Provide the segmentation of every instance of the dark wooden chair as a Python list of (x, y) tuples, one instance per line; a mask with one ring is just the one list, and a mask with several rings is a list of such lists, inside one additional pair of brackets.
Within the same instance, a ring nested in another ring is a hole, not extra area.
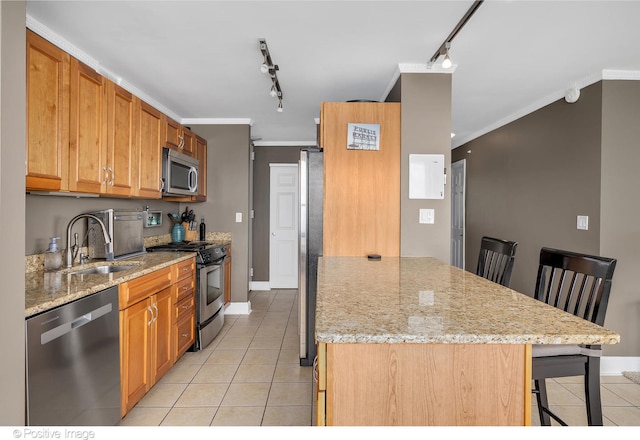
[(515, 254), (518, 243), (485, 236), (482, 238), (476, 274), (506, 287), (509, 287), (511, 275), (515, 259)]
[[(536, 299), (601, 326), (604, 322), (611, 287), (612, 279), (616, 264), (616, 259), (595, 256), (547, 248), (541, 248), (535, 294)], [(570, 345), (532, 345), (532, 376), (541, 425), (546, 426), (551, 425), (551, 418), (565, 427), (565, 422), (549, 410), (545, 379), (580, 375), (584, 377), (584, 387), (588, 425), (603, 426), (600, 390), (600, 364), (601, 346)]]

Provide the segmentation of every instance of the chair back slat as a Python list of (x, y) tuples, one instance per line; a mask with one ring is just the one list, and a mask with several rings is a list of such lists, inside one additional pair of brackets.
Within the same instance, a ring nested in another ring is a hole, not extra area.
[(510, 283), (510, 279), (515, 259), (515, 251), (518, 243), (489, 237), (483, 237), (482, 239), (476, 274), (491, 281), (508, 287)]
[(611, 287), (611, 283), (617, 260), (610, 258), (596, 256), (548, 248), (541, 248), (540, 259), (535, 294), (536, 299), (595, 323), (599, 325), (603, 325)]

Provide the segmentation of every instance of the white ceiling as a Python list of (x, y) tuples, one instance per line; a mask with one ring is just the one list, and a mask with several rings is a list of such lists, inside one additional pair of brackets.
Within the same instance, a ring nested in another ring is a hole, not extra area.
[[(120, 84), (184, 124), (252, 122), (252, 137), (265, 145), (315, 143), (320, 101), (383, 100), (401, 71), (428, 71), (426, 64), (471, 5), (470, 1), (199, 1), (27, 1), (27, 25), (110, 78), (122, 80)], [(564, 91), (575, 85), (580, 88), (604, 78), (640, 79), (640, 1), (493, 1), (485, 1), (452, 42), (452, 126), (454, 147), (564, 96)], [(257, 39), (265, 37), (274, 63), (279, 65), (278, 77), (283, 91), (284, 113), (276, 112), (277, 100), (269, 95), (271, 80), (258, 69), (263, 60)]]

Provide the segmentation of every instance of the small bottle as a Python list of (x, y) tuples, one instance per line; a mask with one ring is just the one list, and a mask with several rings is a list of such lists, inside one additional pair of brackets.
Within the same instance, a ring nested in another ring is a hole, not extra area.
[(206, 239), (206, 226), (204, 221), (204, 217), (202, 217), (201, 220), (199, 227), (199, 240), (201, 241), (205, 241)]
[(62, 267), (62, 254), (58, 246), (58, 241), (61, 237), (51, 237), (49, 247), (44, 253), (44, 267), (45, 271), (51, 271), (59, 269)]

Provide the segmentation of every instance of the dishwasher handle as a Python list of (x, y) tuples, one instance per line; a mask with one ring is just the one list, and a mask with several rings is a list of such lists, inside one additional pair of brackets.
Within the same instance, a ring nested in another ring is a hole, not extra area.
[(112, 312), (113, 308), (111, 303), (109, 303), (97, 308), (90, 312), (82, 315), (68, 322), (62, 324), (41, 334), (40, 339), (41, 345), (44, 345), (68, 333), (102, 317)]

